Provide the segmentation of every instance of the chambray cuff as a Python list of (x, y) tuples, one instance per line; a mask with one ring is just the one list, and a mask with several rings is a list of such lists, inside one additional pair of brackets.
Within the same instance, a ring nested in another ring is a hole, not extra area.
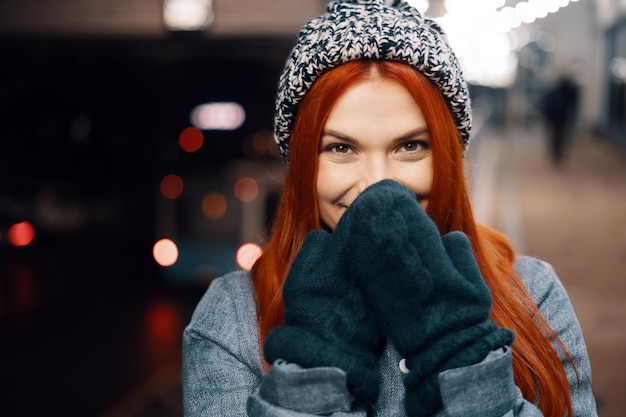
[(439, 380), (442, 399), (446, 416), (454, 417), (474, 417), (478, 415), (485, 417), (501, 417), (506, 415), (514, 408), (518, 391), (513, 378), (512, 357), (510, 348), (503, 348), (491, 352), (481, 363), (465, 367), (447, 370), (439, 374)]
[(328, 414), (341, 411), (345, 412), (350, 411), (352, 399), (348, 390), (346, 374), (342, 369), (331, 367), (303, 368), (296, 364), (286, 362), (278, 359), (264, 377), (259, 388), (259, 395), (266, 401), (275, 406), (303, 413), (316, 414)]

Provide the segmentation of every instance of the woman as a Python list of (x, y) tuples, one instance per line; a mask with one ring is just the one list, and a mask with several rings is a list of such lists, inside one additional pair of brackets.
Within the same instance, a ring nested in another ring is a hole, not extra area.
[(596, 416), (595, 404), (590, 386), (590, 367), (580, 328), (568, 298), (552, 268), (539, 260), (517, 256), (501, 234), (474, 223), (463, 173), (463, 155), (469, 139), (470, 103), (461, 71), (441, 29), (402, 1), (352, 1), (329, 3), (328, 14), (311, 21), (301, 33), (280, 80), (275, 123), (277, 142), (287, 164), (284, 189), (270, 238), (251, 275), (240, 271), (215, 280), (198, 306), (184, 336), (184, 394), (186, 415), (300, 416), (304, 415), (449, 416)]

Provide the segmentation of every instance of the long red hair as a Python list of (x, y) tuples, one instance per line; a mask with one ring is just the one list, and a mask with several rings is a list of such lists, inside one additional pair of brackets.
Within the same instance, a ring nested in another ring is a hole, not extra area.
[(556, 348), (569, 357), (563, 345), (540, 313), (524, 285), (513, 269), (515, 254), (507, 239), (496, 231), (474, 221), (463, 168), (463, 151), (455, 124), (444, 100), (437, 88), (419, 73), (407, 65), (385, 61), (353, 61), (326, 72), (316, 81), (301, 104), (291, 136), (289, 159), (286, 169), (284, 189), (274, 221), (271, 236), (253, 270), (253, 281), (256, 292), (261, 340), (265, 339), (270, 330), (284, 322), (282, 288), (291, 264), (307, 233), (320, 227), (316, 198), (317, 156), (321, 132), (334, 103), (351, 86), (375, 77), (390, 79), (402, 84), (411, 94), (421, 109), (430, 133), (433, 164), (433, 180), (427, 211), (442, 234), (457, 230), (463, 231), (470, 239), (477, 262), (493, 297), (491, 317), (498, 325), (514, 330), (516, 337), (512, 347), (515, 381), (526, 399), (537, 403), (545, 416), (561, 417), (566, 413), (571, 416), (572, 410), (567, 377)]

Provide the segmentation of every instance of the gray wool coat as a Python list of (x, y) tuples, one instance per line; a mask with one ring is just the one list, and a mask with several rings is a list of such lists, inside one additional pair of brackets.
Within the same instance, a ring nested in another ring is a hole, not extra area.
[[(214, 280), (199, 303), (183, 336), (183, 387), (185, 416), (245, 416), (258, 417), (269, 416), (302, 417), (320, 415), (360, 417), (365, 416), (406, 416), (403, 404), (404, 390), (400, 356), (390, 343), (378, 361), (382, 380), (381, 392), (377, 402), (368, 411), (353, 404), (345, 385), (345, 376), (341, 370), (334, 368), (301, 369), (296, 364), (276, 363), (266, 376), (262, 369), (253, 289), (249, 273), (237, 271)], [(448, 370), (439, 375), (441, 391), (444, 407), (438, 415), (461, 417), (542, 416), (536, 405), (524, 400), (513, 379), (511, 350), (502, 349), (493, 352), (480, 363), (467, 367)], [(516, 263), (516, 269), (542, 313), (567, 348), (577, 368), (578, 376), (567, 360), (562, 357), (570, 384), (570, 389), (575, 417), (597, 417), (596, 405), (591, 389), (591, 369), (582, 331), (565, 289), (551, 266), (543, 261), (528, 257), (520, 257)]]

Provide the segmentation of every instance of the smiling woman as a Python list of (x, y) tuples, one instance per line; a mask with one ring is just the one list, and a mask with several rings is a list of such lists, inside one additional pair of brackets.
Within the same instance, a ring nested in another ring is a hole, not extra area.
[(213, 281), (184, 334), (183, 380), (186, 415), (301, 416), (305, 415), (497, 417), (508, 416), (596, 416), (588, 358), (579, 326), (567, 295), (551, 267), (540, 260), (516, 255), (505, 236), (474, 221), (462, 162), (470, 138), (471, 116), (469, 94), (459, 65), (440, 27), (400, 0), (335, 0), (328, 5), (328, 14), (312, 20), (302, 31), (280, 79), (275, 112), (275, 136), (286, 167), (284, 188), (268, 242), (250, 273), (238, 271)]

